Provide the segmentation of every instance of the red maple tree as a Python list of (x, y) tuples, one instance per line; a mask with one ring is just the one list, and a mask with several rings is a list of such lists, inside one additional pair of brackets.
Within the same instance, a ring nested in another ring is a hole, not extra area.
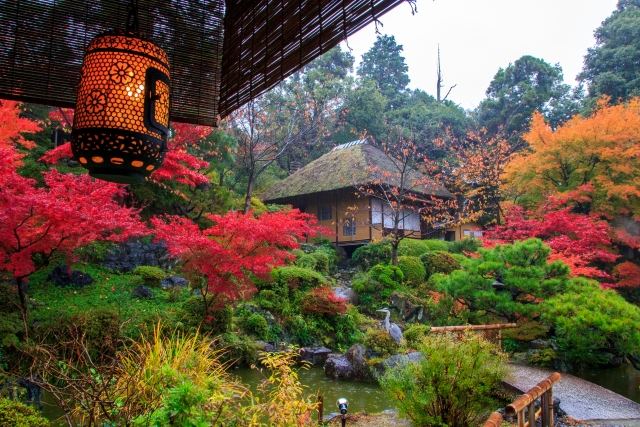
[(250, 213), (229, 212), (223, 215), (207, 215), (214, 225), (203, 229), (187, 218), (174, 216), (152, 218), (156, 239), (166, 242), (170, 254), (181, 259), (186, 270), (201, 277), (206, 281), (203, 296), (209, 294), (231, 301), (247, 298), (256, 290), (251, 277), (266, 278), (273, 267), (281, 265), (292, 258), (291, 250), (299, 247), (299, 242), (309, 235), (315, 235), (318, 231), (314, 217), (296, 210), (261, 214), (257, 217)]
[[(60, 173), (54, 170), (44, 173), (44, 186), (38, 186), (35, 180), (21, 176), (16, 170), (21, 164), (22, 155), (16, 152), (16, 143), (26, 147), (31, 145), (20, 140), (23, 128), (15, 127), (11, 129), (4, 127), (0, 140), (0, 223), (0, 271), (10, 274), (17, 283), (23, 316), (26, 320), (27, 305), (24, 285), (28, 276), (35, 271), (34, 255), (38, 254), (46, 261), (56, 252), (70, 259), (74, 250), (78, 247), (96, 240), (120, 241), (146, 232), (146, 228), (139, 218), (137, 210), (121, 206), (117, 199), (123, 196), (123, 187), (115, 184), (94, 180), (87, 175), (81, 176)], [(9, 120), (21, 120), (18, 116), (19, 112), (16, 106)], [(25, 129), (34, 129), (33, 123), (23, 123)]]
[(611, 251), (611, 227), (607, 222), (592, 216), (582, 214), (572, 213), (570, 208), (564, 208), (557, 210), (551, 210), (538, 215), (528, 212), (518, 206), (513, 206), (506, 214), (504, 224), (487, 231), (484, 236), (485, 244), (489, 246), (498, 243), (509, 243), (519, 240), (535, 237), (542, 239), (553, 250), (550, 259), (564, 261), (570, 268), (573, 275), (582, 276), (608, 281), (612, 277), (600, 267), (615, 261), (619, 256)]

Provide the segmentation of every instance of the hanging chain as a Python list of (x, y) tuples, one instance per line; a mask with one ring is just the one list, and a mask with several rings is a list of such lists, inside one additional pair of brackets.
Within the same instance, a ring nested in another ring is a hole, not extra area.
[(126, 25), (126, 32), (137, 35), (139, 34), (139, 30), (138, 7), (138, 0), (130, 0), (128, 7), (128, 13)]

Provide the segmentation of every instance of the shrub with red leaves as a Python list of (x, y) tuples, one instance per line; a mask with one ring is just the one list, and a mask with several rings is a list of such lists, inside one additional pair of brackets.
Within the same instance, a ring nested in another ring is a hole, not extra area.
[(307, 294), (302, 307), (302, 312), (309, 314), (315, 314), (332, 316), (346, 313), (347, 309), (347, 304), (346, 299), (337, 296), (329, 286), (322, 286), (313, 289)]

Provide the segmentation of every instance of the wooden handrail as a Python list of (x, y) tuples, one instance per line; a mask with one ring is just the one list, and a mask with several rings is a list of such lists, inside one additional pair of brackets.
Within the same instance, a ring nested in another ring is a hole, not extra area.
[(429, 332), (453, 332), (473, 330), (495, 330), (513, 328), (517, 327), (517, 323), (504, 323), (502, 324), (496, 324), (474, 325), (461, 325), (451, 326), (431, 327)]
[(516, 413), (522, 410), (552, 388), (555, 383), (561, 379), (560, 373), (554, 372), (525, 393), (517, 398), (514, 402), (507, 406), (507, 410)]
[(490, 416), (484, 424), (483, 427), (500, 427), (502, 423), (503, 419), (502, 415), (499, 412), (495, 411)]

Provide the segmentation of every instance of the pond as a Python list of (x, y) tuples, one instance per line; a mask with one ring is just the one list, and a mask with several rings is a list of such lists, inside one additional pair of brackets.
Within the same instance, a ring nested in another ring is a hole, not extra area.
[[(393, 408), (390, 404), (389, 400), (379, 386), (373, 383), (333, 380), (325, 376), (323, 369), (318, 367), (312, 367), (308, 369), (300, 369), (299, 374), (300, 382), (306, 387), (309, 395), (316, 395), (319, 390), (325, 401), (325, 414), (338, 411), (334, 404), (338, 398), (343, 397), (349, 399), (349, 412), (359, 412), (376, 413)], [(254, 390), (264, 378), (264, 373), (247, 368), (240, 368), (231, 371), (240, 378), (242, 382)]]
[(639, 403), (640, 403), (640, 371), (636, 370), (632, 365), (627, 364), (617, 367), (597, 369), (582, 370), (570, 373), (576, 376), (599, 385), (615, 392)]

